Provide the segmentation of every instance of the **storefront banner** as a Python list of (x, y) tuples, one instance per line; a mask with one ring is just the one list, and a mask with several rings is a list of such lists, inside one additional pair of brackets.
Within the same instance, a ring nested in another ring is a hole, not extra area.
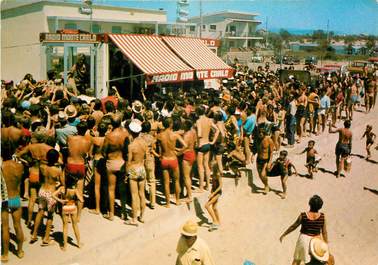
[(152, 84), (169, 82), (173, 82), (190, 81), (194, 79), (194, 72), (192, 71), (188, 71), (190, 72), (185, 72), (169, 73), (159, 74), (149, 75), (147, 79), (147, 84)]
[(219, 70), (198, 70), (196, 71), (196, 75), (197, 79), (202, 80), (206, 79), (223, 78), (228, 78), (232, 77), (233, 72), (232, 69), (223, 69)]
[(43, 42), (81, 42), (86, 43), (99, 42), (100, 40), (100, 36), (95, 34), (69, 34), (49, 33), (40, 33), (40, 41)]

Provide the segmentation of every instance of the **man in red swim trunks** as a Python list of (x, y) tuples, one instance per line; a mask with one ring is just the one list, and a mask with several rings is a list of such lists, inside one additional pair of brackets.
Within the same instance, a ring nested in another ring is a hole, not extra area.
[(191, 177), (192, 166), (196, 160), (196, 155), (194, 150), (196, 142), (196, 138), (197, 138), (195, 129), (193, 127), (193, 123), (189, 120), (185, 120), (184, 125), (184, 130), (185, 132), (183, 138), (187, 146), (183, 153), (183, 159), (182, 166), (185, 185), (185, 186), (187, 190), (187, 199), (190, 203), (192, 200), (192, 193), (191, 188), (192, 184)]
[(169, 187), (170, 179), (170, 169), (173, 174), (175, 181), (175, 187), (176, 205), (180, 204), (179, 194), (180, 194), (179, 172), (179, 168), (178, 161), (176, 153), (176, 144), (178, 140), (184, 148), (187, 148), (186, 144), (180, 135), (173, 132), (172, 127), (173, 123), (171, 118), (165, 118), (163, 121), (164, 130), (158, 134), (157, 139), (160, 145), (161, 149), (161, 165), (163, 172), (164, 182), (164, 186), (166, 201), (166, 207), (169, 208), (170, 206), (170, 191)]
[[(66, 172), (66, 177), (74, 177), (77, 181), (77, 187), (82, 197), (83, 195), (84, 179), (86, 171), (85, 166), (85, 158), (91, 153), (92, 147), (92, 139), (90, 135), (85, 135), (87, 128), (86, 123), (81, 122), (77, 126), (78, 135), (70, 136), (67, 138), (68, 150), (68, 154), (66, 166), (65, 168)], [(83, 207), (83, 203), (78, 201), (78, 222), (80, 219), (80, 214)]]

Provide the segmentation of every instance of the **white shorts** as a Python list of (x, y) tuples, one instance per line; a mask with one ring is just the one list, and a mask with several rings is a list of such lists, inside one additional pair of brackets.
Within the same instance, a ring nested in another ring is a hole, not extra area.
[(309, 254), (309, 250), (310, 240), (314, 237), (309, 236), (305, 234), (300, 234), (297, 241), (294, 254), (294, 260), (301, 261), (306, 263), (310, 261), (311, 259), (310, 255)]

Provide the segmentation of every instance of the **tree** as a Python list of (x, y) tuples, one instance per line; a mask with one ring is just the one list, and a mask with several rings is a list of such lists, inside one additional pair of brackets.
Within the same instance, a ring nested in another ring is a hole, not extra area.
[(291, 37), (291, 35), (288, 31), (284, 29), (280, 29), (280, 30), (279, 34), (282, 40), (287, 44)]
[(315, 30), (312, 35), (313, 42), (314, 41), (318, 41), (322, 40), (327, 39), (327, 34), (322, 30)]
[(368, 36), (365, 46), (366, 47), (368, 52), (370, 52), (375, 46), (375, 40), (374, 36), (370, 36), (372, 35)]
[(345, 49), (346, 54), (353, 54), (353, 46), (351, 42), (346, 45), (344, 49)]

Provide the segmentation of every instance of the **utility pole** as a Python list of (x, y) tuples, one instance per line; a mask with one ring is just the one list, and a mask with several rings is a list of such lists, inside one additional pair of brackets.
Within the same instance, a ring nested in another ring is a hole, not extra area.
[(199, 33), (199, 37), (202, 38), (202, 30), (203, 24), (202, 9), (202, 0), (199, 1), (200, 8), (199, 6), (200, 16), (200, 26)]
[(327, 41), (328, 45), (330, 41), (329, 38), (329, 19), (327, 19)]
[(268, 43), (268, 33), (269, 35), (268, 30), (268, 17), (266, 17), (266, 25), (265, 26), (266, 34), (265, 38), (266, 36), (265, 43), (265, 47), (267, 47)]

